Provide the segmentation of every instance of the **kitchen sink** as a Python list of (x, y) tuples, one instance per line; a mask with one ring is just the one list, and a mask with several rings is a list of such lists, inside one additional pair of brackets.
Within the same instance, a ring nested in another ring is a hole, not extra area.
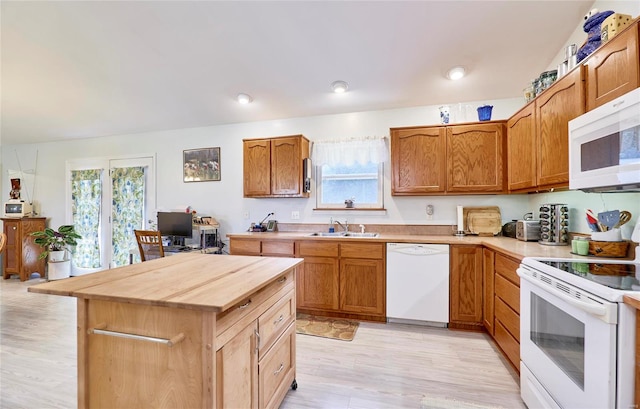
[(369, 233), (365, 232), (366, 233), (350, 232), (315, 232), (308, 235), (314, 237), (342, 237), (365, 238), (373, 238), (378, 237), (379, 233), (372, 233), (374, 232)]

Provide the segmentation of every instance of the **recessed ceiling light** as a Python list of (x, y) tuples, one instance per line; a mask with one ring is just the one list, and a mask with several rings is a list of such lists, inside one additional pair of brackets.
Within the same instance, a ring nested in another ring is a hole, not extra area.
[(338, 80), (339, 81), (334, 81), (331, 85), (331, 89), (332, 89), (334, 93), (342, 93), (346, 92), (348, 88), (348, 84), (344, 81)]
[(237, 101), (241, 104), (247, 104), (251, 103), (253, 99), (252, 98), (250, 95), (244, 93), (240, 93), (237, 97)]
[(456, 80), (460, 79), (465, 76), (465, 71), (464, 67), (458, 66), (451, 68), (447, 73), (447, 78), (451, 80)]

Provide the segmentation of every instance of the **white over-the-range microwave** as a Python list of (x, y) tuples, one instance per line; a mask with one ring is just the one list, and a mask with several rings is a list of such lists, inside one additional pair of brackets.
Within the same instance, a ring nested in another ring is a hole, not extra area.
[(640, 192), (640, 87), (630, 92), (588, 112), (574, 119), (569, 122), (569, 188), (595, 192)]

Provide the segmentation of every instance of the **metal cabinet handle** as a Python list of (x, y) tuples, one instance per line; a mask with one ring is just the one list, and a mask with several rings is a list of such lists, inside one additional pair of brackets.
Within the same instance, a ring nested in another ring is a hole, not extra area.
[(279, 367), (275, 372), (274, 370), (274, 375), (276, 375), (280, 373), (284, 368), (284, 366), (282, 362)]
[(153, 337), (121, 332), (116, 331), (106, 330), (106, 323), (101, 323), (97, 325), (96, 324), (95, 328), (88, 330), (89, 334), (105, 335), (130, 339), (153, 342), (164, 344), (171, 347), (181, 342), (185, 339), (184, 333), (180, 333), (173, 337), (168, 339)]
[(251, 299), (249, 299), (246, 303), (239, 306), (238, 305), (238, 309), (243, 309), (249, 306), (251, 302)]
[(257, 340), (256, 341), (256, 346), (255, 350), (257, 354), (258, 353), (260, 345), (260, 334), (258, 330), (256, 329), (254, 329), (254, 332)]
[(278, 319), (274, 320), (274, 325), (276, 325), (283, 321), (284, 317), (283, 314), (281, 314)]
[(278, 283), (284, 283), (287, 279), (287, 277), (285, 276), (281, 278), (278, 281)]

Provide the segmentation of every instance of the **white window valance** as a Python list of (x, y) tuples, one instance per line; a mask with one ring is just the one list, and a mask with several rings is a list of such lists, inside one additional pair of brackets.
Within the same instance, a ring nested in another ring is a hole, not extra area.
[(327, 165), (331, 166), (340, 165), (352, 165), (356, 163), (363, 165), (370, 163), (378, 164), (387, 161), (389, 157), (389, 150), (386, 141), (387, 137), (361, 137), (338, 140), (315, 141), (312, 150), (312, 161), (314, 165), (319, 166)]

